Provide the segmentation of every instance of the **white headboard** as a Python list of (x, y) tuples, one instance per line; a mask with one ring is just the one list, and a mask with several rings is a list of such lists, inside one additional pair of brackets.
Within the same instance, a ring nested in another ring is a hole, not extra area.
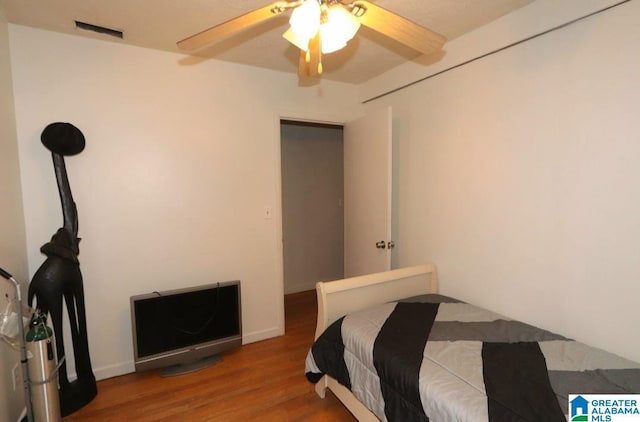
[(318, 282), (316, 285), (318, 305), (318, 318), (316, 330), (316, 339), (329, 324), (348, 313), (364, 309), (371, 306), (421, 294), (432, 293), (437, 293), (438, 289), (437, 275), (433, 263), (415, 266), (327, 282)]

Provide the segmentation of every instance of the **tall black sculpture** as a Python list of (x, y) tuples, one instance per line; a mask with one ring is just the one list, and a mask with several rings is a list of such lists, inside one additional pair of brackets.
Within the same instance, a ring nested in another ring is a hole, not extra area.
[(55, 336), (58, 361), (65, 356), (62, 325), (63, 315), (63, 296), (66, 304), (70, 324), (77, 376), (75, 381), (69, 382), (65, 362), (61, 365), (59, 375), (60, 401), (62, 417), (79, 409), (91, 401), (97, 395), (97, 386), (91, 366), (88, 343), (83, 284), (79, 263), (78, 215), (67, 177), (64, 157), (81, 153), (85, 146), (85, 137), (79, 129), (68, 123), (52, 123), (45, 128), (41, 136), (42, 144), (52, 152), (54, 168), (63, 212), (63, 226), (53, 236), (51, 241), (42, 246), (40, 251), (48, 257), (34, 275), (29, 287), (28, 298), (31, 306), (35, 295), (38, 307), (43, 313), (51, 315)]

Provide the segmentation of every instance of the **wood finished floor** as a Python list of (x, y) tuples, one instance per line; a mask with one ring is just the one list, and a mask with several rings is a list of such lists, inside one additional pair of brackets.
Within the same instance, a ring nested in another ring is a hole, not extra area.
[(129, 374), (98, 382), (98, 395), (92, 402), (78, 411), (64, 418), (62, 422), (99, 421), (253, 421), (311, 421), (352, 422), (356, 420), (329, 391), (324, 400), (317, 396), (312, 385), (304, 377), (304, 360), (314, 335), (317, 308), (314, 290), (285, 296), (286, 335), (247, 345), (224, 355), (222, 363), (194, 373), (166, 378), (162, 378), (159, 371)]

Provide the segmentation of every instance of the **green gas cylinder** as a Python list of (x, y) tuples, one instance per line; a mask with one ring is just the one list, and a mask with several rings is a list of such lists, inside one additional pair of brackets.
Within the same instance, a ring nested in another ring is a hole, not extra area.
[(32, 404), (35, 421), (41, 422), (59, 422), (61, 418), (57, 374), (57, 365), (54, 350), (54, 341), (53, 330), (46, 323), (46, 317), (38, 310), (31, 319), (30, 329), (26, 335), (28, 358), (28, 365), (29, 381), (31, 385)]
[(31, 342), (43, 340), (47, 339), (53, 336), (53, 331), (50, 327), (45, 324), (47, 318), (43, 316), (41, 312), (35, 312), (31, 319), (30, 325), (30, 329), (26, 335), (26, 341)]

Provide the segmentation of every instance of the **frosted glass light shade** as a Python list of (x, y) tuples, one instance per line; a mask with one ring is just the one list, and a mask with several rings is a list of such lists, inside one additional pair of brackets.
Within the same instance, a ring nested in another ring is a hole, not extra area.
[(318, 30), (320, 25), (321, 8), (317, 0), (307, 0), (301, 5), (294, 9), (289, 21), (291, 28), (299, 37), (310, 39), (314, 37)]
[(338, 50), (346, 46), (346, 43), (354, 37), (360, 26), (360, 21), (341, 5), (334, 5), (328, 8), (325, 4), (321, 5), (317, 0), (307, 0), (293, 10), (289, 23), (290, 27), (282, 36), (303, 51), (308, 51), (310, 41), (320, 30), (321, 46), (322, 54), (327, 54)]
[(327, 22), (319, 26), (322, 42), (322, 53), (327, 54), (338, 50), (346, 46), (346, 43), (354, 37), (360, 26), (359, 20), (340, 5), (330, 7), (327, 13)]
[(309, 49), (309, 44), (310, 38), (303, 37), (299, 35), (290, 27), (282, 36), (288, 41), (295, 46), (301, 50), (306, 51)]

